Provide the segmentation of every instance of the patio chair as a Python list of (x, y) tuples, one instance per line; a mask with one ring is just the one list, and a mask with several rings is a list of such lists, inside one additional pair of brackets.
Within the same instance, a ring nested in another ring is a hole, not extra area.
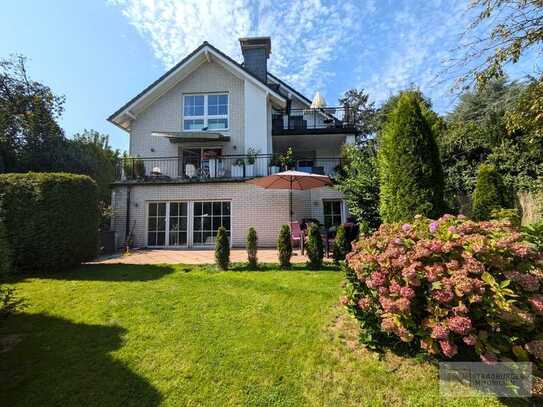
[(294, 243), (298, 242), (298, 246), (302, 251), (303, 249), (303, 237), (302, 230), (301, 230), (299, 222), (295, 221), (296, 222), (291, 222), (290, 226), (291, 230), (291, 239), (293, 243)]
[(192, 164), (186, 164), (185, 167), (185, 175), (189, 178), (193, 178), (196, 174), (196, 167)]

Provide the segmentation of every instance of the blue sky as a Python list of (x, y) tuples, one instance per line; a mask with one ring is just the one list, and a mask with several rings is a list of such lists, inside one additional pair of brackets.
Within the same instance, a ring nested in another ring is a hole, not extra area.
[[(343, 0), (335, 2), (320, 0), (219, 0), (100, 0), (86, 1), (52, 0), (48, 1), (4, 0), (0, 17), (0, 58), (16, 52), (29, 57), (28, 69), (32, 78), (47, 83), (56, 93), (66, 95), (65, 111), (61, 123), (68, 136), (90, 127), (110, 135), (113, 147), (127, 149), (128, 135), (107, 122), (105, 118), (206, 39), (236, 59), (240, 60), (238, 37), (253, 35), (268, 35), (272, 37), (272, 54), (269, 61), (271, 70), (310, 97), (319, 89), (330, 105), (335, 104), (339, 95), (351, 87), (366, 88), (373, 100), (379, 102), (400, 89), (415, 83), (429, 96), (440, 113), (444, 113), (452, 108), (456, 99), (449, 91), (451, 81), (436, 76), (442, 69), (442, 62), (458, 44), (458, 32), (469, 22), (470, 14), (466, 12), (467, 0)], [(535, 57), (528, 57), (509, 70), (513, 78), (532, 74), (538, 69)]]

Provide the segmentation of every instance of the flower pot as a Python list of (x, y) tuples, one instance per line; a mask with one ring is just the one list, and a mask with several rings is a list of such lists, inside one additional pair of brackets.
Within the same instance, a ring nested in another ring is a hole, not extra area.
[(280, 168), (281, 167), (273, 165), (275, 166), (270, 166), (270, 171), (271, 175), (275, 174), (279, 172), (280, 172)]
[(239, 165), (232, 165), (231, 168), (231, 176), (234, 178), (239, 178), (243, 177), (243, 166)]
[(245, 167), (245, 176), (248, 177), (253, 177), (255, 174), (255, 165), (253, 164), (247, 164)]

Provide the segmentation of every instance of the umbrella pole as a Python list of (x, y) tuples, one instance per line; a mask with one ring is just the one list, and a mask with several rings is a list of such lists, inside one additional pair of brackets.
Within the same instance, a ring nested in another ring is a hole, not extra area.
[(292, 178), (290, 179), (289, 198), (289, 227), (291, 227), (292, 221), (292, 183)]

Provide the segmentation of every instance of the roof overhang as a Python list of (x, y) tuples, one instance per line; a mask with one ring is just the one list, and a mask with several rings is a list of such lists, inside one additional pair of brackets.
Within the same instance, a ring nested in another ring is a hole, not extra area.
[(282, 106), (286, 105), (286, 98), (271, 88), (252, 74), (246, 70), (238, 63), (205, 41), (204, 43), (184, 59), (150, 85), (109, 117), (107, 120), (124, 130), (129, 131), (133, 120), (148, 107), (204, 63), (216, 62), (238, 78), (249, 81), (266, 92), (266, 94), (274, 104)]

